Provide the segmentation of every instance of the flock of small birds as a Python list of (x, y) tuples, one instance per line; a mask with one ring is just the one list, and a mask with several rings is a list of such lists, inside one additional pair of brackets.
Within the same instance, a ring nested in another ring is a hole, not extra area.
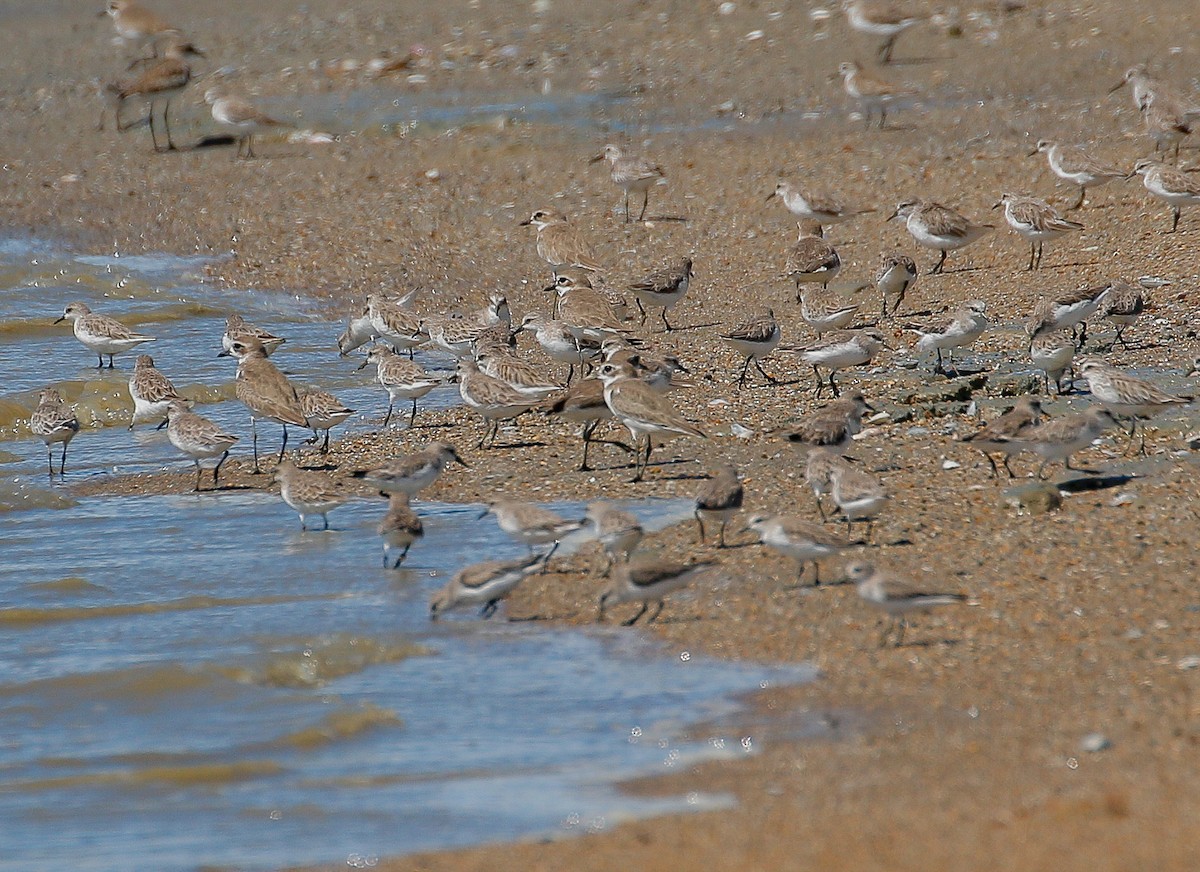
[[(442, 312), (414, 291), (398, 298), (373, 293), (336, 342), (342, 357), (369, 345), (360, 369), (371, 366), (389, 401), (383, 428), (390, 426), (396, 400), (409, 400), (408, 428), (418, 427), (418, 401), (439, 385), (456, 382), (463, 404), (481, 419), (483, 430), (475, 449), (497, 448), (500, 426), (533, 412), (580, 425), (583, 471), (595, 442), (629, 452), (634, 483), (645, 479), (654, 447), (677, 437), (707, 440), (710, 435), (675, 409), (670, 392), (698, 386), (679, 357), (649, 338), (651, 330), (673, 333), (672, 311), (684, 302), (696, 275), (692, 257), (679, 256), (631, 283), (612, 284), (585, 233), (559, 210), (542, 206), (521, 223), (532, 229), (537, 254), (553, 270), (544, 308), (515, 321), (506, 296), (492, 293), (484, 307), (468, 314)], [(763, 366), (776, 349), (789, 350), (814, 373), (814, 395), (831, 394), (831, 401), (772, 430), (768, 437), (805, 449), (805, 481), (814, 493), (820, 524), (795, 513), (753, 514), (744, 525), (765, 545), (797, 561), (800, 581), (812, 562), (812, 585), (820, 582), (818, 562), (872, 541), (872, 523), (886, 511), (890, 497), (879, 478), (850, 456), (871, 404), (859, 389), (843, 394), (834, 375), (871, 364), (889, 339), (880, 326), (895, 318), (921, 272), (911, 254), (884, 251), (871, 282), (879, 298), (878, 314), (865, 312), (828, 288), (843, 264), (825, 229), (870, 213), (795, 180), (782, 180), (766, 199), (776, 199), (799, 221), (799, 238), (785, 257), (784, 275), (795, 284), (800, 319), (816, 337), (796, 346), (781, 346), (783, 325), (770, 307), (714, 335), (744, 358), (736, 389), (749, 387), (752, 367), (771, 385), (779, 382)], [(984, 454), (995, 477), (1020, 453), (1038, 457), (1037, 479), (1055, 462), (1072, 471), (1071, 458), (1110, 429), (1128, 422), (1132, 438), (1140, 422), (1189, 402), (1084, 350), (1089, 319), (1107, 318), (1116, 329), (1110, 352), (1147, 307), (1147, 294), (1165, 282), (1143, 276), (1042, 298), (1024, 324), (1030, 362), (1061, 395), (1068, 371), (1086, 381), (1094, 404), (1083, 412), (1048, 418), (1037, 396), (1026, 396), (962, 442)], [(642, 606), (626, 623), (658, 618), (666, 595), (720, 570), (717, 562), (674, 563), (637, 550), (644, 533), (636, 518), (608, 502), (591, 503), (584, 519), (571, 520), (529, 503), (498, 499), (486, 508), (504, 532), (531, 550), (525, 558), (474, 564), (457, 573), (429, 605), (432, 618), (458, 606), (479, 606), (486, 617), (530, 574), (544, 570), (562, 539), (584, 529), (598, 541), (608, 563), (598, 612), (628, 601)], [(345, 484), (322, 470), (306, 469), (287, 456), (288, 426), (309, 429), (328, 453), (330, 431), (355, 413), (326, 392), (299, 390), (269, 358), (285, 340), (232, 314), (222, 338), (223, 353), (237, 360), (236, 397), (250, 412), (255, 473), (260, 472), (256, 421), (273, 421), (284, 428), (273, 478), (304, 528), (350, 498)], [(190, 408), (149, 355), (141, 354), (128, 384), (135, 408), (130, 425), (160, 423), (172, 444), (195, 462), (197, 491), (203, 486), (201, 461), (213, 460), (212, 485), (239, 435), (228, 433)], [(398, 567), (424, 531), (410, 501), (452, 464), (468, 465), (453, 444), (436, 442), (355, 477), (388, 497), (390, 509), (379, 525), (385, 567)], [(1044, 154), (1054, 175), (1078, 187), (1078, 200), (1067, 211), (1084, 207), (1088, 189), (1140, 174), (1148, 192), (1171, 206), (1175, 233), (1183, 206), (1200, 204), (1200, 185), (1186, 172), (1157, 160), (1138, 160), (1130, 172), (1103, 165), (1081, 148), (1042, 139), (1031, 154)], [(140, 80), (175, 69), (175, 91), (130, 85), (117, 92), (119, 101), (135, 94), (167, 100), (191, 78), (182, 55), (195, 50), (183, 35), (129, 0), (111, 0), (107, 10), (121, 36), (157, 50), (138, 65)], [(891, 617), (880, 642), (902, 643), (906, 615), (965, 600), (960, 593), (926, 589), (860, 560), (844, 571), (865, 601)], [(901, 220), (918, 246), (940, 254), (926, 275), (941, 273), (949, 255), (995, 230), (935, 201), (900, 201), (888, 220)], [(1157, 151), (1175, 152), (1199, 112), (1137, 66), (1116, 85), (1129, 87)], [(990, 330), (984, 301), (965, 302), (946, 322), (916, 329), (915, 354), (932, 360), (935, 374), (958, 373), (953, 357)], [(1030, 244), (1028, 270), (1041, 267), (1044, 243), (1086, 230), (1042, 199), (1004, 192), (996, 203), (1010, 227)], [(699, 540), (726, 547), (726, 526), (743, 511), (743, 488), (737, 469), (714, 458), (715, 469), (694, 501)], [(624, 194), (624, 221), (644, 223), (652, 189), (668, 178), (659, 164), (610, 144), (591, 159), (606, 162), (611, 180)], [(77, 339), (103, 362), (154, 339), (130, 330), (117, 320), (74, 302), (63, 311)], [(916, 95), (847, 61), (840, 67), (846, 91), (861, 103), (867, 122)], [(80, 423), (56, 391), (46, 389), (31, 420), (32, 432), (46, 442), (52, 477), (52, 445), (62, 445), (59, 476)], [(888, 64), (898, 35), (923, 21), (856, 0), (843, 0), (849, 26), (882, 39), (878, 61)], [(235, 122), (232, 104), (212, 101), (214, 117), (245, 137), (238, 153), (252, 154), (250, 138), (264, 120)], [(413, 357), (416, 349), (454, 360), (453, 373), (429, 372)], [(594, 436), (608, 419), (624, 426), (633, 445)], [(828, 524), (827, 497), (846, 526), (844, 537)], [(531, 359), (518, 346), (524, 332), (545, 356)], [(865, 527), (864, 539), (852, 539), (855, 523)], [(629, 198), (642, 195), (636, 218)]]

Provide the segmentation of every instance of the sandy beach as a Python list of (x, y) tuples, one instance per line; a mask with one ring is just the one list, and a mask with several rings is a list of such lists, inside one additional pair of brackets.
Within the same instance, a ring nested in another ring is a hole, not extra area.
[[(85, 250), (211, 255), (206, 278), (219, 288), (272, 289), (316, 299), (331, 316), (349, 316), (370, 293), (422, 288), (427, 309), (471, 311), (500, 290), (516, 314), (548, 308), (550, 275), (523, 220), (545, 205), (572, 215), (617, 290), (681, 255), (694, 258), (696, 279), (664, 336), (652, 315), (642, 335), (687, 363), (696, 387), (669, 395), (676, 408), (710, 435), (658, 449), (645, 482), (631, 483), (625, 455), (598, 445), (595, 471), (577, 472), (579, 441), (570, 425), (525, 417), (499, 441), (525, 447), (476, 450), (483, 424), (463, 407), (429, 414), (421, 428), (335, 442), (329, 461), (348, 473), (441, 438), (459, 445), (472, 466), (445, 474), (426, 496), (445, 501), (603, 499), (693, 495), (713, 463), (731, 461), (744, 473), (747, 510), (817, 515), (803, 478), (804, 454), (766, 432), (815, 407), (811, 369), (782, 349), (763, 362), (784, 384), (735, 388), (742, 361), (717, 335), (762, 305), (775, 309), (788, 347), (812, 341), (783, 269), (796, 224), (769, 194), (782, 176), (805, 180), (871, 212), (829, 229), (849, 296), (873, 319), (880, 302), (867, 283), (882, 252), (904, 250), (926, 271), (937, 258), (886, 217), (907, 197), (937, 199), (997, 228), (909, 290), (901, 316), (879, 326), (889, 345), (873, 372), (838, 375), (890, 416), (875, 420), (851, 453), (891, 494), (872, 541), (848, 553), (931, 587), (965, 593), (968, 602), (915, 621), (903, 648), (878, 648), (881, 618), (845, 584), (795, 590), (795, 563), (760, 546), (735, 522), (727, 550), (697, 542), (694, 524), (655, 535), (649, 544), (670, 558), (720, 560), (720, 581), (671, 599), (653, 631), (677, 651), (765, 661), (812, 661), (823, 674), (813, 685), (762, 693), (743, 729), (759, 753), (629, 785), (643, 792), (729, 791), (739, 801), (733, 810), (626, 823), (583, 837), (383, 860), (376, 868), (400, 870), (666, 869), (1191, 869), (1200, 855), (1200, 782), (1194, 762), (1200, 732), (1195, 460), (1183, 436), (1197, 427), (1189, 412), (1150, 423), (1145, 460), (1117, 432), (1077, 459), (1106, 473), (1095, 488), (1069, 474), (1062, 508), (1045, 514), (1019, 512), (962, 437), (1011, 402), (1030, 380), (994, 375), (968, 387), (908, 366), (918, 327), (940, 326), (963, 301), (982, 299), (994, 325), (973, 349), (989, 362), (1025, 359), (1024, 321), (1040, 296), (1147, 274), (1167, 279), (1110, 363), (1169, 375), (1180, 393), (1196, 347), (1197, 213), (1185, 207), (1179, 233), (1169, 235), (1171, 212), (1133, 179), (1090, 190), (1080, 232), (1047, 244), (1042, 270), (1025, 272), (1030, 249), (991, 208), (1005, 191), (1042, 196), (1065, 208), (1075, 197), (1031, 150), (1042, 137), (1077, 143), (1125, 170), (1154, 151), (1126, 87), (1109, 94), (1129, 65), (1142, 62), (1183, 93), (1194, 95), (1199, 9), (1180, 3), (1038, 3), (1008, 13), (995, 3), (945, 10), (901, 37), (887, 69), (872, 65), (874, 41), (849, 30), (838, 8), (805, 3), (478, 3), (212, 3), (155, 2), (207, 55), (199, 67), (302, 129), (333, 134), (331, 143), (276, 135), (256, 139), (257, 160), (234, 161), (232, 146), (153, 154), (146, 130), (98, 130), (102, 84), (120, 77), (131, 53), (89, 5), (52, 0), (32, 6), (0, 2), (4, 139), (0, 152), (0, 209), (6, 234), (56, 239)], [(595, 621), (599, 557), (588, 548), (522, 587), (507, 609), (564, 624)], [(651, 190), (647, 222), (624, 224), (621, 192), (590, 158), (611, 140), (654, 158), (667, 180)], [(518, 111), (467, 112), (446, 123), (354, 123), (371, 113), (345, 98), (361, 93), (409, 107), (551, 103), (567, 122), (530, 121)], [(889, 110), (888, 129), (866, 128), (835, 74), (852, 57), (915, 93)], [(75, 493), (167, 493), (191, 490), (191, 466), (175, 474), (87, 480)], [(201, 80), (173, 102), (172, 132), (182, 145), (219, 132), (205, 109)], [(221, 469), (229, 484), (267, 486), (240, 457)], [(369, 61), (410, 57), (399, 70), (375, 76)], [(791, 733), (798, 722), (825, 724), (815, 739)], [(1112, 328), (1098, 321), (1091, 346), (1103, 350)], [(824, 563), (821, 577), (834, 582), (845, 560)], [(1036, 468), (1027, 456), (1012, 464), (1024, 477)], [(1180, 163), (1196, 162), (1192, 136)]]

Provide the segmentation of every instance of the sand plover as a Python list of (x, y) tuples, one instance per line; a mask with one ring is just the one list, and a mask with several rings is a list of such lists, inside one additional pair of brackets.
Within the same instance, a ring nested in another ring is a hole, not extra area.
[(609, 144), (598, 154), (592, 158), (591, 163), (608, 160), (611, 181), (624, 190), (625, 223), (630, 223), (629, 195), (631, 191), (643, 194), (643, 203), (637, 222), (643, 221), (647, 210), (649, 189), (665, 178), (665, 173), (661, 167), (639, 156), (626, 155), (618, 146)]
[(759, 373), (769, 382), (774, 384), (777, 380), (762, 368), (760, 361), (771, 353), (778, 345), (781, 339), (781, 330), (772, 309), (766, 308), (758, 311), (750, 317), (740, 322), (727, 332), (721, 333), (720, 337), (746, 358), (737, 383), (739, 390), (746, 384), (749, 367), (752, 361)]
[(600, 355), (600, 343), (585, 335), (582, 331), (576, 332), (565, 321), (551, 318), (543, 313), (526, 313), (518, 330), (531, 332), (544, 353), (552, 360), (570, 365), (566, 383), (570, 386), (576, 366), (582, 368), (596, 360)]
[(803, 578), (805, 564), (811, 562), (814, 568), (813, 585), (820, 585), (818, 560), (837, 555), (850, 546), (850, 543), (820, 525), (790, 514), (779, 514), (775, 515), (759, 514), (748, 519), (747, 528), (755, 531), (763, 544), (797, 561), (797, 582)]
[[(1136, 428), (1139, 419), (1148, 419), (1173, 406), (1181, 406), (1192, 402), (1192, 398), (1172, 395), (1162, 390), (1149, 381), (1134, 376), (1095, 358), (1083, 358), (1079, 367), (1080, 374), (1087, 380), (1093, 397), (1115, 416), (1131, 418), (1133, 422), (1130, 432), (1131, 438)], [(1143, 429), (1140, 451), (1145, 455), (1145, 434)]]
[(965, 304), (942, 330), (937, 332), (922, 333), (916, 347), (918, 353), (925, 354), (935, 351), (937, 359), (934, 372), (946, 373), (942, 356), (943, 350), (948, 351), (951, 366), (954, 366), (953, 353), (955, 349), (968, 347), (985, 332), (989, 324), (986, 315), (986, 305), (983, 301), (975, 300)]
[(771, 431), (771, 435), (791, 443), (816, 448), (842, 451), (851, 444), (853, 436), (862, 431), (862, 418), (865, 412), (872, 409), (861, 392), (856, 390), (844, 397), (832, 401), (818, 409), (796, 420), (791, 421)]
[(1173, 217), (1171, 232), (1176, 232), (1183, 206), (1200, 205), (1200, 182), (1191, 175), (1153, 160), (1144, 159), (1138, 161), (1133, 172), (1142, 176), (1144, 186), (1150, 194), (1170, 205)]
[(727, 524), (741, 509), (744, 496), (744, 489), (736, 468), (730, 464), (721, 464), (714, 469), (709, 478), (696, 494), (693, 513), (697, 523), (700, 543), (705, 543), (705, 521), (719, 523), (717, 548), (725, 548), (725, 532)]
[(373, 326), (368, 308), (353, 316), (348, 319), (346, 330), (338, 336), (337, 343), (339, 351), (339, 356), (345, 357), (358, 348), (377, 338), (378, 335)]
[(1082, 231), (1085, 227), (1080, 223), (1063, 218), (1052, 206), (1040, 199), (1008, 193), (1003, 193), (1000, 201), (992, 208), (1003, 208), (1006, 221), (1012, 229), (1028, 241), (1031, 247), (1029, 263), (1027, 267), (1029, 271), (1040, 268), (1045, 241), (1058, 238), (1068, 233)]
[(1022, 450), (1019, 442), (1014, 442), (1042, 421), (1041, 401), (1034, 397), (1020, 397), (1013, 407), (977, 431), (963, 438), (962, 443), (980, 451), (990, 464), (992, 477), (998, 477), (998, 469), (991, 455), (995, 452), (1003, 453), (1003, 465), (1010, 478), (1016, 477), (1009, 465), (1010, 456)]
[(1030, 338), (1029, 353), (1033, 365), (1044, 372), (1044, 388), (1046, 393), (1050, 394), (1049, 385), (1053, 379), (1056, 392), (1062, 394), (1062, 378), (1072, 363), (1076, 349), (1076, 343), (1073, 334), (1068, 330), (1045, 329), (1038, 332)]
[(482, 448), (486, 445), (494, 446), (501, 421), (514, 419), (538, 405), (543, 400), (520, 392), (507, 383), (482, 372), (474, 360), (459, 360), (457, 374), (461, 398), (464, 403), (484, 420), (485, 430), (476, 448)]
[(1079, 192), (1077, 201), (1067, 210), (1073, 210), (1081, 207), (1085, 200), (1088, 187), (1099, 187), (1119, 178), (1125, 178), (1127, 174), (1120, 169), (1100, 163), (1081, 148), (1065, 145), (1054, 141), (1042, 139), (1038, 141), (1034, 150), (1030, 152), (1029, 157), (1041, 153), (1045, 154), (1051, 171), (1059, 178), (1076, 186)]
[(403, 493), (414, 498), (420, 491), (434, 483), (450, 463), (456, 463), (469, 468), (468, 464), (461, 458), (453, 445), (445, 442), (435, 442), (414, 453), (395, 458), (377, 469), (352, 472), (352, 476), (385, 493)]
[(233, 342), (240, 339), (255, 339), (262, 344), (268, 356), (278, 349), (287, 340), (248, 322), (239, 314), (232, 314), (227, 316), (225, 330), (222, 336), (222, 349), (230, 351)]
[(918, 271), (915, 261), (909, 256), (898, 253), (885, 253), (881, 257), (874, 276), (874, 283), (881, 297), (881, 320), (889, 317), (889, 307), (888, 300), (890, 296), (895, 298), (890, 314), (892, 317), (896, 314), (904, 300), (907, 291), (918, 279)]
[(88, 306), (80, 302), (72, 302), (65, 307), (63, 315), (54, 322), (56, 324), (66, 320), (71, 322), (74, 335), (79, 342), (98, 355), (98, 369), (103, 367), (103, 356), (107, 355), (109, 359), (108, 368), (113, 368), (113, 358), (115, 354), (122, 353), (146, 342), (155, 341), (154, 337), (136, 333), (114, 319), (105, 315), (93, 313)]
[(707, 561), (690, 564), (682, 564), (665, 561), (651, 555), (640, 555), (627, 561), (619, 561), (614, 564), (610, 583), (603, 590), (599, 599), (598, 622), (604, 622), (608, 607), (627, 602), (641, 602), (641, 608), (634, 616), (622, 622), (622, 626), (632, 626), (648, 611), (651, 601), (658, 607), (645, 623), (654, 622), (662, 612), (666, 595), (687, 586), (716, 566), (715, 562)]
[(867, 331), (853, 331), (855, 332), (833, 334), (831, 337), (799, 349), (800, 357), (813, 368), (816, 381), (814, 392), (818, 397), (825, 386), (820, 374), (821, 366), (829, 369), (829, 385), (834, 397), (838, 397), (840, 392), (834, 378), (836, 371), (870, 363), (875, 355), (884, 344), (882, 338), (878, 334)]
[(1150, 75), (1145, 65), (1136, 65), (1126, 70), (1121, 80), (1109, 89), (1110, 95), (1126, 85), (1130, 85), (1133, 105), (1140, 110), (1146, 102), (1151, 100), (1160, 104), (1165, 111), (1185, 122), (1200, 119), (1200, 108), (1182, 99), (1174, 90), (1169, 88), (1156, 78)]
[(804, 476), (805, 482), (813, 492), (815, 504), (822, 522), (829, 520), (822, 501), (823, 497), (830, 494), (832, 490), (832, 471), (835, 467), (848, 464), (839, 451), (831, 449), (817, 448), (808, 452), (805, 465)]
[[(402, 491), (395, 491), (389, 494), (389, 507), (387, 513), (377, 526), (377, 531), (383, 540), (383, 567), (394, 569), (398, 568), (406, 557), (412, 545), (423, 537), (424, 533), (423, 523), (419, 515), (411, 508), (409, 496)], [(400, 550), (399, 556), (392, 562), (390, 558), (391, 551)]]
[(237, 137), (237, 150), (234, 157), (249, 159), (255, 157), (253, 150), (253, 136), (273, 129), (293, 127), (290, 123), (275, 118), (265, 113), (243, 98), (227, 94), (216, 88), (208, 88), (205, 93), (205, 101), (209, 104), (213, 119), (220, 125), (233, 131)]
[(851, 532), (853, 521), (865, 521), (867, 525), (866, 541), (870, 541), (874, 521), (886, 506), (889, 498), (882, 484), (871, 474), (845, 463), (835, 465), (830, 469), (831, 494), (834, 502), (845, 518), (848, 536)]
[(387, 427), (394, 410), (394, 404), (397, 399), (407, 399), (412, 401), (409, 425), (410, 430), (414, 425), (418, 399), (425, 396), (442, 383), (441, 379), (430, 375), (417, 363), (399, 354), (389, 346), (375, 345), (368, 352), (366, 358), (357, 369), (361, 370), (371, 364), (376, 365), (378, 382), (388, 393), (390, 403), (382, 426)]
[(129, 381), (129, 391), (134, 403), (134, 412), (128, 429), (132, 430), (137, 423), (151, 423), (158, 424), (166, 420), (168, 406), (174, 400), (182, 399), (169, 379), (155, 367), (154, 359), (149, 354), (141, 354), (136, 358), (134, 370)]
[(1141, 100), (1140, 108), (1145, 133), (1155, 142), (1155, 152), (1173, 152), (1173, 161), (1178, 162), (1180, 148), (1184, 138), (1192, 132), (1191, 122), (1152, 93)]
[(672, 265), (653, 272), (630, 285), (630, 290), (634, 295), (639, 310), (642, 316), (641, 323), (644, 324), (647, 316), (645, 307), (660, 308), (660, 314), (666, 331), (669, 332), (673, 329), (667, 319), (667, 311), (682, 300), (686, 294), (694, 274), (692, 258), (686, 257)]
[(680, 435), (707, 438), (703, 431), (681, 417), (663, 396), (635, 375), (634, 367), (627, 362), (619, 363), (609, 361), (598, 367), (598, 376), (603, 381), (605, 401), (615, 417), (628, 428), (636, 446), (635, 475), (632, 481), (642, 481), (655, 439), (664, 440)]
[[(154, 151), (159, 152), (176, 150), (169, 128), (169, 110), (171, 99), (185, 89), (193, 77), (188, 59), (190, 55), (202, 55), (189, 42), (171, 41), (164, 50), (161, 57), (145, 64), (137, 74), (107, 86), (106, 90), (114, 96), (116, 125), (119, 132), (126, 130), (133, 124), (124, 124), (121, 119), (121, 111), (126, 99), (141, 97), (149, 101), (149, 125)], [(166, 137), (166, 147), (160, 147), (155, 126), (155, 108), (162, 100), (162, 120)]]
[(520, 226), (533, 226), (537, 233), (537, 254), (552, 267), (571, 266), (595, 272), (602, 270), (591, 247), (565, 215), (553, 209), (543, 208), (535, 211)]
[(848, 95), (859, 101), (866, 126), (870, 127), (872, 115), (879, 114), (879, 129), (885, 128), (888, 108), (896, 100), (915, 96), (916, 92), (909, 88), (899, 86), (866, 73), (856, 61), (847, 61), (840, 64), (838, 70), (843, 79), (843, 88)]
[(778, 181), (775, 189), (767, 197), (767, 202), (777, 197), (791, 214), (802, 221), (814, 222), (822, 228), (826, 226), (843, 222), (874, 210), (849, 208), (838, 198), (828, 193), (816, 191), (786, 180)]
[(102, 16), (106, 14), (111, 17), (114, 29), (119, 37), (127, 43), (135, 43), (139, 48), (164, 38), (182, 38), (181, 31), (147, 8), (131, 0), (109, 0), (104, 11), (98, 14)]
[(49, 474), (53, 478), (52, 448), (53, 444), (62, 444), (62, 454), (60, 464), (60, 477), (65, 477), (65, 457), (69, 443), (80, 430), (80, 425), (73, 408), (66, 403), (55, 388), (47, 388), (40, 391), (38, 405), (30, 418), (30, 431), (46, 444)]
[(313, 436), (308, 442), (315, 443), (321, 440), (320, 431), (324, 431), (324, 438), (320, 448), (320, 454), (327, 454), (329, 450), (330, 432), (332, 428), (343, 423), (356, 411), (347, 407), (331, 393), (316, 389), (303, 389), (298, 392), (302, 410), (308, 427), (313, 431)]
[(544, 564), (548, 554), (535, 554), (511, 560), (487, 561), (467, 566), (455, 574), (445, 587), (430, 599), (430, 620), (437, 620), (440, 615), (456, 607), (482, 605), (481, 614), (485, 619), (490, 617), (498, 610), (499, 603), (511, 595), (525, 578)]
[(895, 42), (904, 31), (922, 22), (924, 17), (909, 14), (893, 6), (866, 2), (866, 0), (842, 0), (842, 8), (852, 29), (876, 37), (884, 39), (877, 51), (881, 64), (890, 63)]
[(212, 421), (190, 410), (182, 400), (174, 400), (169, 404), (167, 414), (167, 433), (169, 441), (180, 451), (192, 458), (196, 469), (195, 491), (200, 491), (202, 469), (200, 463), (201, 459), (219, 458), (213, 470), (213, 488), (218, 486), (219, 468), (227, 458), (230, 450), (240, 438), (226, 432)]
[(299, 514), (302, 530), (307, 530), (307, 518), (318, 514), (323, 520), (323, 530), (329, 530), (327, 514), (347, 501), (348, 496), (332, 477), (322, 471), (300, 469), (290, 459), (284, 458), (279, 462), (273, 480), (280, 485), (282, 499)]
[(585, 517), (587, 523), (591, 525), (592, 535), (600, 544), (606, 556), (606, 565), (601, 577), (608, 577), (616, 561), (627, 561), (644, 536), (644, 528), (635, 516), (606, 501), (595, 501), (587, 505)]
[(902, 645), (908, 615), (927, 612), (940, 606), (965, 603), (967, 598), (963, 594), (952, 592), (935, 592), (918, 587), (912, 583), (880, 570), (867, 562), (855, 562), (846, 568), (846, 579), (855, 584), (859, 595), (865, 603), (886, 613), (890, 619), (879, 640), (880, 647), (885, 645), (889, 637), (894, 636), (893, 648)]
[(844, 329), (848, 327), (854, 319), (859, 309), (858, 304), (846, 304), (839, 298), (820, 289), (807, 287), (800, 290), (798, 300), (801, 306), (801, 317), (815, 332), (819, 340), (825, 333)]
[(785, 275), (795, 281), (797, 293), (796, 299), (798, 303), (802, 300), (801, 290), (802, 283), (818, 283), (825, 287), (841, 270), (841, 259), (835, 248), (823, 238), (821, 226), (815, 222), (802, 221), (797, 223), (798, 231), (798, 238), (789, 253), (785, 266)]
[(251, 413), (254, 473), (259, 474), (257, 446), (256, 420), (261, 419), (280, 423), (283, 429), (283, 436), (278, 460), (282, 462), (288, 439), (287, 425), (309, 427), (297, 390), (282, 372), (268, 360), (264, 345), (255, 338), (235, 339), (229, 351), (222, 351), (218, 356), (231, 356), (238, 362), (235, 384), (235, 395)]
[(1033, 428), (1023, 431), (1019, 435), (996, 440), (1008, 443), (1010, 447), (1001, 450), (1017, 451), (1022, 450), (1037, 454), (1042, 460), (1038, 470), (1039, 480), (1044, 478), (1045, 466), (1062, 460), (1065, 469), (1078, 472), (1092, 472), (1071, 466), (1070, 456), (1088, 447), (1107, 430), (1120, 424), (1111, 412), (1099, 406), (1093, 406), (1082, 413), (1067, 415), (1045, 421)]
[(955, 210), (932, 201), (909, 200), (900, 203), (888, 220), (899, 218), (904, 220), (906, 228), (918, 244), (940, 252), (940, 258), (928, 274), (937, 274), (942, 272), (948, 251), (962, 248), (974, 242), (994, 229), (994, 225), (977, 225)]

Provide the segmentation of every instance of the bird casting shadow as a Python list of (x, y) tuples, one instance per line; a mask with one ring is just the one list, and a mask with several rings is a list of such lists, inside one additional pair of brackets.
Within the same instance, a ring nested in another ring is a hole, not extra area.
[(1069, 493), (1078, 493), (1110, 489), (1122, 486), (1133, 480), (1137, 479), (1141, 476), (1129, 474), (1102, 475), (1100, 470), (1089, 471), (1092, 477), (1077, 477), (1054, 482), (1053, 486)]

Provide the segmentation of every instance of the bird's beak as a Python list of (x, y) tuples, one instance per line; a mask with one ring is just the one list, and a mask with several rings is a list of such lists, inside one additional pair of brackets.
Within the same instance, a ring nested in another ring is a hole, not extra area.
[(874, 412), (878, 410), (874, 407), (868, 403), (864, 402), (864, 407), (867, 411)]
[(56, 324), (60, 323), (65, 320), (66, 320), (66, 316), (64, 315), (56, 319), (53, 323)]
[(357, 368), (356, 366), (356, 371), (360, 371), (364, 369), (370, 361), (367, 357)]
[(486, 517), (490, 513), (490, 508), (485, 508), (482, 513), (478, 515), (477, 520), (480, 520)]
[(885, 220), (885, 223), (894, 219), (899, 216), (899, 211), (898, 209), (892, 212)]
[(464, 467), (471, 468), (469, 464), (459, 456), (456, 454), (453, 459), (458, 463)]
[(1124, 79), (1122, 79), (1109, 89), (1107, 93), (1111, 94), (1115, 92), (1125, 85), (1126, 83)]
[(1000, 201), (996, 203), (990, 209), (995, 210), (999, 208), (1003, 205), (1003, 201)]
[(1032, 151), (1028, 152), (1026, 156), (1031, 157), (1037, 155), (1040, 151), (1036, 148), (1035, 147)]
[(766, 202), (772, 199), (777, 195), (776, 192), (777, 191), (773, 191), (765, 198), (764, 202)]
[(520, 222), (519, 221), (519, 226), (528, 226), (532, 224), (532, 219), (527, 219)]
[(605, 159), (605, 155), (602, 153), (600, 153), (590, 158), (588, 162), (589, 164), (599, 162)]
[(543, 292), (557, 292), (557, 287), (555, 283), (543, 288)]
[(222, 350), (216, 357), (230, 357), (231, 353), (226, 350)]

